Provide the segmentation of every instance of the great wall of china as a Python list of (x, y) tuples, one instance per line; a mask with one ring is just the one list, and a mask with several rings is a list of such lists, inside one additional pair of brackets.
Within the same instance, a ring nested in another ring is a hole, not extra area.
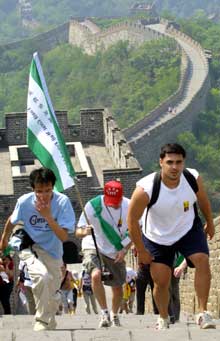
[[(209, 68), (205, 53), (201, 46), (195, 41), (171, 26), (165, 20), (146, 26), (142, 26), (138, 24), (123, 23), (102, 31), (89, 21), (85, 21), (81, 23), (71, 19), (70, 21), (53, 30), (37, 36), (33, 38), (37, 44), (39, 53), (43, 53), (55, 47), (59, 44), (68, 43), (79, 46), (84, 49), (86, 53), (94, 53), (99, 48), (103, 49), (120, 40), (128, 40), (132, 43), (138, 46), (146, 40), (157, 39), (168, 36), (176, 40), (182, 52), (181, 78), (178, 90), (150, 113), (146, 113), (146, 117), (141, 120), (132, 126), (127, 128), (123, 132), (142, 166), (145, 165), (146, 160), (150, 160), (158, 154), (159, 146), (165, 141), (170, 140), (174, 140), (179, 133), (187, 130), (191, 130), (193, 123), (198, 113), (204, 109), (206, 95), (210, 89)], [(218, 217), (215, 221), (216, 229), (216, 235), (213, 241), (209, 242), (210, 250), (210, 258), (212, 273), (212, 284), (208, 308), (216, 317), (220, 317), (220, 280), (218, 268), (219, 268), (220, 248), (220, 221)], [(193, 312), (198, 308), (193, 289), (193, 275), (194, 271), (190, 269), (185, 280), (181, 280), (181, 293), (182, 311)], [(0, 55), (4, 54), (6, 50), (27, 46), (31, 40), (27, 39), (28, 40), (0, 46)], [(175, 108), (175, 113), (171, 113), (167, 112), (168, 107)]]
[[(210, 87), (208, 62), (202, 47), (195, 41), (168, 24), (165, 20), (145, 26), (128, 22), (122, 23), (101, 31), (99, 29), (95, 30), (88, 20), (82, 23), (73, 20), (70, 22), (69, 39), (69, 43), (81, 47), (87, 54), (93, 54), (99, 49), (105, 49), (120, 40), (126, 41), (137, 46), (148, 40), (159, 39), (167, 36), (174, 39), (177, 43), (182, 52), (181, 77), (178, 90), (151, 112), (146, 114), (144, 118), (123, 131), (142, 167), (145, 167), (146, 160), (154, 158), (157, 155), (159, 146), (165, 141), (170, 140), (175, 140), (176, 136), (180, 133), (187, 130), (191, 130), (194, 121), (198, 113), (204, 109), (206, 95)], [(175, 108), (175, 113), (167, 113), (168, 107)]]
[[(82, 48), (88, 53), (95, 53), (96, 49), (105, 48), (120, 40), (129, 40), (129, 42), (137, 46), (147, 40), (154, 39), (158, 39), (164, 36), (168, 36), (176, 40), (182, 52), (181, 78), (178, 90), (144, 118), (132, 126), (124, 130), (124, 134), (131, 146), (140, 164), (144, 167), (145, 163), (144, 160), (152, 159), (157, 155), (159, 146), (166, 141), (175, 140), (178, 134), (184, 131), (192, 129), (193, 123), (199, 112), (205, 108), (206, 96), (210, 88), (209, 69), (208, 61), (202, 46), (188, 36), (172, 27), (169, 27), (168, 22), (162, 20), (161, 22), (145, 27), (128, 23), (124, 23), (110, 28), (102, 32), (98, 29), (94, 31), (90, 29), (88, 22), (83, 25), (75, 21), (70, 21), (70, 29), (69, 42)], [(220, 229), (219, 218), (215, 219), (216, 231), (216, 235), (213, 241), (209, 242), (210, 250), (210, 260), (212, 272), (212, 284), (208, 306), (208, 308), (216, 317), (220, 317), (220, 284), (218, 272), (218, 268), (220, 253)], [(197, 308), (197, 304), (193, 288), (193, 282), (194, 270), (189, 269), (187, 276), (181, 283), (181, 298), (182, 310), (193, 314)], [(168, 107), (175, 108), (175, 113), (171, 113), (167, 111)]]

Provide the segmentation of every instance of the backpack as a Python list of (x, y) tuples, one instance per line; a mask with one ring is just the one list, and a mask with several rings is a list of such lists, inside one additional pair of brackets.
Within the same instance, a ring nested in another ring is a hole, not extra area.
[[(148, 205), (147, 206), (147, 210), (145, 218), (145, 231), (146, 233), (147, 216), (150, 208), (156, 203), (159, 196), (160, 189), (161, 183), (161, 173), (159, 172), (155, 174), (153, 182), (153, 186), (151, 198)], [(196, 194), (198, 191), (199, 190), (197, 182), (194, 176), (186, 169), (183, 170), (183, 175), (184, 175), (187, 181), (194, 192)], [(198, 217), (198, 211), (196, 203), (196, 201), (193, 206), (194, 207), (195, 217)]]

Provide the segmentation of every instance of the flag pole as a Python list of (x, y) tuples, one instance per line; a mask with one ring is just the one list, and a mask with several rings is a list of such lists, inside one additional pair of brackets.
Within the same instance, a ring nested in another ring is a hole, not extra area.
[(78, 177), (74, 177), (73, 179), (74, 181), (74, 185), (77, 197), (81, 208), (86, 220), (87, 224), (90, 225), (90, 222), (87, 214), (85, 210), (81, 194), (80, 193), (77, 183), (77, 181), (80, 181), (76, 178)]

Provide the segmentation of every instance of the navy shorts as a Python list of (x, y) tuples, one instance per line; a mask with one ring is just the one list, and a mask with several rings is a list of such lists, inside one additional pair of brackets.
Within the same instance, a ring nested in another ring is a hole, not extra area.
[(150, 240), (145, 236), (143, 234), (143, 240), (145, 247), (151, 254), (154, 258), (153, 262), (166, 264), (170, 267), (173, 267), (174, 260), (176, 252), (180, 252), (187, 260), (188, 266), (194, 267), (191, 261), (186, 258), (196, 253), (204, 253), (209, 255), (209, 252), (207, 240), (201, 220), (199, 217), (195, 217), (192, 228), (179, 240), (173, 244), (168, 246), (166, 245), (161, 245), (154, 242)]

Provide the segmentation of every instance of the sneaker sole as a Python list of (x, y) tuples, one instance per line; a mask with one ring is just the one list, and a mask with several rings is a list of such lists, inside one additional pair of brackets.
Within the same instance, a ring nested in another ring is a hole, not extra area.
[(205, 324), (202, 326), (199, 327), (202, 329), (216, 329), (216, 325), (210, 324)]
[(100, 327), (98, 328), (107, 328), (111, 326), (111, 323), (106, 323), (98, 326)]

